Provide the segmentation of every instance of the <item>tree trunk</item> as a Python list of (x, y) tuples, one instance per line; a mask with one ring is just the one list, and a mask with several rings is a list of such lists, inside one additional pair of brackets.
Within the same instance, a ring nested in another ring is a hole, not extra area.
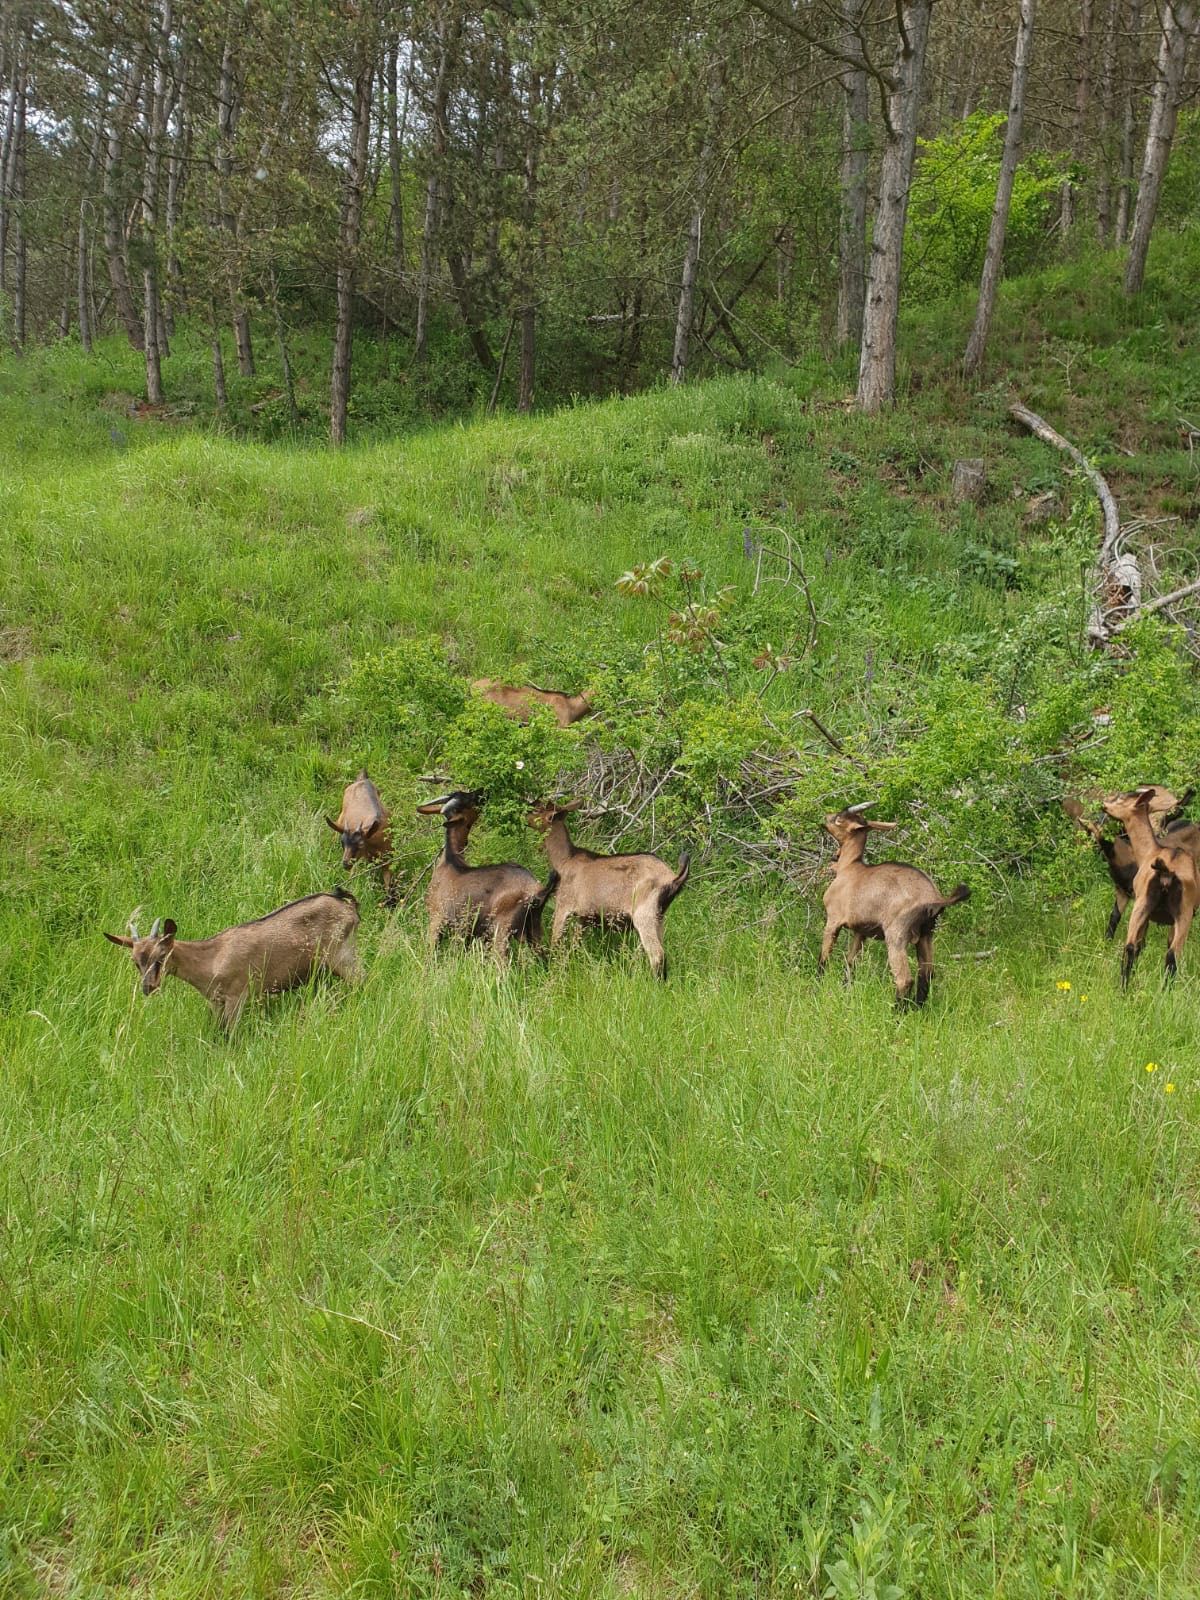
[(5, 108), (3, 132), (0, 136), (0, 294), (7, 288), (7, 263), (9, 220), (9, 204), (15, 172), (16, 144), (14, 133), (18, 99), (24, 100), (25, 88), (24, 41), (19, 38), (14, 24), (12, 49), (12, 76)]
[(706, 126), (696, 175), (695, 202), (690, 221), (681, 274), (670, 375), (672, 384), (682, 384), (687, 372), (695, 293), (701, 251), (703, 226), (713, 147), (724, 83), (724, 63), (710, 62)]
[(1109, 240), (1112, 229), (1114, 175), (1113, 168), (1112, 132), (1114, 117), (1119, 15), (1123, 0), (1109, 0), (1102, 67), (1100, 123), (1098, 144), (1099, 172), (1097, 188), (1097, 238), (1102, 245)]
[[(836, 330), (838, 348), (857, 347), (861, 341), (866, 283), (866, 228), (870, 142), (869, 127), (869, 86), (866, 70), (850, 66), (842, 74), (841, 85), (844, 92), (840, 178), (839, 281)], [(861, 47), (854, 26), (861, 19), (866, 0), (843, 0), (844, 46), (848, 53)]]
[(157, 405), (164, 401), (161, 370), (162, 353), (160, 292), (158, 258), (158, 213), (162, 142), (165, 131), (168, 85), (167, 54), (173, 17), (173, 0), (162, 0), (156, 27), (157, 35), (153, 48), (153, 68), (146, 109), (146, 148), (142, 186), (143, 334), (148, 404)]
[[(1090, 60), (1093, 0), (1081, 0), (1079, 32), (1076, 61), (1076, 84), (1072, 139), (1072, 151), (1077, 163), (1082, 161), (1087, 107), (1090, 93)], [(1065, 180), (1060, 193), (1060, 231), (1065, 236), (1073, 227), (1076, 214), (1077, 192), (1073, 177)]]
[(529, 92), (526, 108), (527, 137), (524, 162), (525, 184), (522, 208), (522, 228), (519, 275), (520, 317), (519, 374), (517, 412), (528, 412), (533, 404), (536, 352), (536, 335), (535, 238), (540, 126), (539, 119), (543, 89), (542, 75), (531, 67)]
[(968, 377), (977, 372), (983, 361), (1001, 273), (1008, 217), (1016, 172), (1020, 157), (1025, 93), (1035, 24), (1036, 0), (1021, 0), (1004, 148), (985, 256), (975, 321), (964, 357), (964, 372)]
[(218, 138), (216, 156), (218, 205), (218, 215), (226, 243), (226, 275), (239, 372), (244, 377), (254, 377), (256, 372), (249, 314), (242, 297), (240, 280), (239, 221), (232, 209), (230, 183), (233, 167), (233, 143), (240, 114), (240, 98), (232, 40), (227, 36), (222, 50), (217, 101)]
[(17, 106), (13, 137), (13, 174), (10, 191), (13, 207), (14, 241), (13, 300), (13, 328), (14, 342), (18, 349), (24, 349), (27, 333), (27, 242), (25, 221), (27, 109), (27, 55), (24, 49), (21, 55), (16, 86)]
[(914, 160), (923, 72), (933, 0), (912, 0), (904, 8), (900, 25), (901, 39), (888, 107), (886, 138), (880, 177), (880, 188), (866, 295), (857, 399), (859, 409), (873, 414), (894, 399), (897, 328), (905, 226)]
[(141, 92), (144, 63), (141, 52), (130, 62), (124, 93), (114, 111), (105, 146), (102, 186), (102, 228), (106, 262), (117, 314), (133, 347), (140, 350), (143, 346), (143, 329), (133, 299), (130, 281), (127, 244), (122, 213), (119, 181), (124, 143)]
[(1132, 209), (1136, 114), (1137, 40), (1140, 32), (1142, 0), (1130, 0), (1128, 29), (1124, 52), (1124, 78), (1120, 172), (1115, 230), (1117, 242), (1123, 242), (1128, 238), (1130, 217)]
[(224, 415), (227, 409), (228, 401), (224, 363), (221, 342), (221, 329), (215, 297), (210, 300), (211, 324), (211, 352), (213, 367), (215, 404), (219, 414)]
[(351, 144), (343, 193), (338, 243), (335, 334), (331, 384), (331, 442), (337, 446), (344, 445), (350, 389), (354, 279), (370, 150), (371, 110), (375, 71), (368, 40), (362, 39), (357, 52), (351, 128)]
[(408, 105), (408, 81), (406, 81), (403, 119), (398, 112), (399, 89), (398, 78), (399, 41), (393, 38), (388, 47), (386, 58), (386, 100), (388, 131), (388, 156), (391, 192), (390, 229), (392, 254), (396, 271), (403, 274), (405, 264), (403, 199), (402, 190), (402, 152), (403, 126), (407, 119)]
[(439, 31), (439, 48), (432, 113), (432, 144), (427, 182), (419, 264), (418, 295), (414, 341), (414, 359), (421, 364), (427, 357), (430, 302), (432, 293), (434, 264), (437, 258), (437, 236), (441, 205), (441, 180), (448, 140), (447, 115), (451, 37), (449, 23), (444, 18)]
[(287, 341), (286, 330), (278, 298), (278, 286), (274, 267), (272, 267), (270, 277), (271, 294), (277, 341), (291, 425), (296, 429), (300, 428), (301, 419), (296, 399), (294, 378)]
[(98, 170), (108, 103), (109, 84), (107, 68), (101, 88), (94, 135), (88, 157), (79, 205), (76, 248), (77, 256), (77, 316), (81, 346), (85, 353), (90, 353), (93, 345), (93, 323), (91, 302), (90, 249), (88, 218)]
[(1142, 288), (1149, 244), (1175, 131), (1187, 52), (1200, 12), (1195, 0), (1165, 0), (1162, 18), (1162, 34), (1144, 158), (1124, 283), (1125, 295), (1136, 295)]

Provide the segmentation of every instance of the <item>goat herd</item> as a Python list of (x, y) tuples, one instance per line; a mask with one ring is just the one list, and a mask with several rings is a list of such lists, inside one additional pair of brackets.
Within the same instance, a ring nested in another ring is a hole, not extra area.
[[(470, 831), (480, 814), (481, 793), (455, 791), (416, 807), (418, 814), (440, 817), (445, 839), (427, 890), (430, 949), (448, 935), (491, 940), (497, 959), (506, 960), (514, 943), (541, 946), (543, 908), (556, 898), (549, 944), (558, 945), (572, 924), (635, 929), (655, 976), (666, 977), (663, 925), (666, 911), (688, 881), (690, 857), (683, 853), (677, 872), (653, 853), (599, 854), (574, 844), (563, 818), (578, 805), (548, 801), (532, 806), (526, 821), (541, 834), (550, 869), (545, 884), (517, 863), (470, 867), (465, 858)], [(157, 920), (144, 938), (131, 920), (128, 936), (104, 935), (130, 952), (147, 997), (172, 973), (203, 993), (224, 1029), (232, 1030), (249, 995), (273, 994), (303, 983), (322, 970), (353, 982), (362, 974), (355, 943), (360, 911), (356, 899), (339, 885), (202, 940), (178, 940), (174, 920)], [(866, 819), (869, 802), (848, 807), (824, 820), (838, 847), (824, 901), (826, 915), (818, 971), (823, 971), (843, 928), (850, 932), (846, 971), (851, 971), (867, 938), (885, 942), (898, 1005), (925, 1002), (933, 975), (933, 933), (942, 912), (970, 897), (964, 883), (944, 897), (926, 873), (902, 863), (866, 864), (865, 847), (870, 831), (889, 832), (898, 824)], [(1200, 828), (1177, 815), (1187, 801), (1156, 785), (1106, 799), (1103, 809), (1125, 829), (1111, 840), (1073, 798), (1063, 802), (1068, 814), (1093, 838), (1106, 860), (1117, 894), (1106, 933), (1111, 939), (1127, 904), (1133, 902), (1121, 971), (1127, 982), (1151, 921), (1171, 927), (1166, 972), (1173, 975), (1200, 897)], [(345, 789), (339, 817), (325, 820), (340, 838), (345, 869), (362, 860), (381, 867), (386, 903), (394, 904), (390, 816), (365, 769)], [(479, 679), (474, 690), (522, 720), (536, 703), (546, 704), (562, 726), (580, 719), (592, 710), (584, 697)], [(908, 953), (913, 945), (918, 959), (915, 986)]]

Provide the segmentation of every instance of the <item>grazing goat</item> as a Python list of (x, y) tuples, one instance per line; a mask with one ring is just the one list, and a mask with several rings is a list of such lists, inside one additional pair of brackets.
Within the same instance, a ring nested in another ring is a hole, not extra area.
[(128, 937), (104, 933), (108, 940), (129, 950), (141, 976), (142, 993), (148, 997), (157, 991), (164, 975), (173, 974), (203, 993), (226, 1032), (232, 1030), (250, 993), (261, 995), (277, 993), (303, 983), (316, 971), (325, 969), (352, 983), (362, 976), (354, 944), (360, 915), (355, 897), (337, 886), (332, 892), (310, 895), (256, 920), (200, 940), (176, 940), (176, 922), (156, 920), (148, 937), (142, 938), (131, 921)]
[[(1067, 796), (1062, 803), (1064, 811), (1091, 837), (1104, 858), (1114, 886), (1114, 902), (1105, 931), (1105, 938), (1112, 940), (1127, 905), (1133, 897), (1133, 885), (1138, 864), (1127, 832), (1122, 832), (1110, 840), (1103, 832), (1099, 824), (1087, 818), (1079, 799)], [(1179, 801), (1170, 791), (1153, 785), (1154, 792), (1149, 808), (1150, 823), (1157, 829), (1164, 819), (1168, 819), (1165, 831), (1172, 843), (1200, 858), (1200, 827), (1178, 816), (1178, 812), (1190, 802), (1194, 791), (1188, 790)], [(1166, 922), (1170, 920), (1159, 906), (1151, 920)]]
[(445, 829), (445, 846), (433, 870), (427, 895), (430, 949), (434, 949), (446, 934), (456, 932), (469, 939), (491, 937), (497, 958), (506, 961), (513, 940), (537, 947), (541, 942), (541, 912), (558, 884), (558, 874), (552, 871), (544, 887), (528, 870), (514, 863), (472, 867), (465, 862), (464, 853), (470, 829), (478, 818), (481, 798), (478, 794), (456, 791), (416, 807), (418, 815), (441, 815)]
[(1121, 970), (1122, 987), (1126, 985), (1144, 944), (1146, 928), (1152, 920), (1172, 927), (1165, 963), (1167, 978), (1173, 977), (1200, 898), (1200, 872), (1193, 854), (1158, 839), (1151, 822), (1151, 805), (1161, 792), (1153, 786), (1144, 786), (1134, 792), (1107, 797), (1102, 804), (1107, 814), (1125, 826), (1137, 864), (1132, 887), (1133, 905), (1127, 930)]
[(560, 727), (566, 727), (591, 714), (593, 707), (584, 694), (571, 695), (563, 692), (547, 690), (532, 686), (509, 686), (497, 680), (483, 678), (473, 682), (471, 687), (475, 693), (501, 707), (511, 717), (520, 722), (528, 721), (534, 705), (538, 703), (550, 706)]
[(832, 867), (833, 881), (823, 896), (826, 914), (818, 971), (823, 971), (843, 927), (852, 932), (847, 957), (847, 976), (851, 972), (867, 938), (884, 940), (899, 1006), (909, 1001), (913, 983), (907, 947), (916, 945), (918, 967), (915, 997), (917, 1007), (925, 1002), (933, 976), (933, 933), (938, 919), (947, 908), (969, 899), (970, 889), (962, 883), (946, 898), (926, 874), (909, 865), (891, 862), (869, 865), (862, 860), (869, 831), (891, 832), (898, 824), (866, 820), (861, 814), (871, 802), (865, 802), (825, 818), (825, 827), (840, 846)]
[(683, 852), (677, 873), (654, 854), (602, 855), (573, 845), (562, 817), (578, 806), (545, 802), (530, 811), (528, 825), (542, 833), (545, 852), (560, 878), (550, 942), (557, 945), (572, 918), (583, 924), (600, 922), (620, 928), (634, 927), (655, 975), (665, 979), (667, 967), (662, 935), (665, 912), (689, 879), (690, 856)]
[(347, 871), (358, 859), (379, 863), (382, 872), (385, 905), (393, 905), (395, 900), (391, 862), (391, 838), (389, 813), (383, 805), (377, 790), (364, 767), (355, 780), (345, 788), (339, 817), (336, 821), (326, 816), (326, 824), (339, 834), (343, 848), (342, 864)]

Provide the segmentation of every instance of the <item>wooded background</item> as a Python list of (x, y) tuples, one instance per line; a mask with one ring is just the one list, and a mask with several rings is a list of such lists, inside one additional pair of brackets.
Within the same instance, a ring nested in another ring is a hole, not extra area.
[(273, 342), (293, 416), (297, 413), (288, 343), (300, 327), (332, 329), (328, 427), (334, 443), (346, 438), (354, 332), (400, 340), (406, 382), (442, 363), (470, 364), (489, 406), (630, 389), (658, 377), (760, 365), (814, 344), (860, 348), (858, 404), (870, 412), (893, 398), (900, 296), (929, 298), (979, 283), (978, 316), (963, 361), (968, 374), (981, 367), (1001, 264), (1031, 266), (1051, 255), (1126, 244), (1125, 292), (1140, 290), (1152, 227), (1200, 215), (1200, 119), (1193, 43), (1200, 19), (1196, 0), (980, 0), (954, 5), (927, 0), (700, 0), (518, 0), (510, 6), (258, 0), (4, 0), (0, 8), (0, 333), (13, 344), (121, 330), (145, 356), (146, 402), (164, 402), (162, 363), (181, 320), (210, 329), (215, 406), (226, 405), (226, 360), (249, 377), (262, 341)]

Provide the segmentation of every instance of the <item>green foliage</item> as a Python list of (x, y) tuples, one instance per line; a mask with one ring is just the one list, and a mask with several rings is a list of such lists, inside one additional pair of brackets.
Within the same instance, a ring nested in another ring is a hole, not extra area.
[(524, 837), (525, 817), (533, 801), (566, 796), (571, 782), (584, 766), (584, 751), (576, 729), (560, 729), (548, 707), (535, 707), (526, 723), (515, 722), (491, 701), (472, 699), (451, 727), (441, 756), (455, 788), (481, 790), (485, 796), (487, 823), (519, 839)]
[(450, 722), (461, 712), (466, 698), (462, 678), (449, 667), (440, 640), (428, 637), (405, 639), (353, 657), (343, 678), (328, 686), (327, 695), (338, 730), (345, 737), (362, 741), (370, 748), (382, 748), (412, 767), (428, 763), (441, 745)]
[[(1006, 116), (978, 111), (938, 138), (919, 141), (919, 156), (910, 193), (905, 261), (906, 290), (921, 300), (943, 295), (952, 288), (979, 280), (999, 175)], [(1060, 163), (1044, 153), (1034, 153), (1017, 165), (1005, 241), (1005, 266), (1009, 276), (1027, 270), (1037, 262), (1046, 245), (1052, 204), (1067, 173)]]

